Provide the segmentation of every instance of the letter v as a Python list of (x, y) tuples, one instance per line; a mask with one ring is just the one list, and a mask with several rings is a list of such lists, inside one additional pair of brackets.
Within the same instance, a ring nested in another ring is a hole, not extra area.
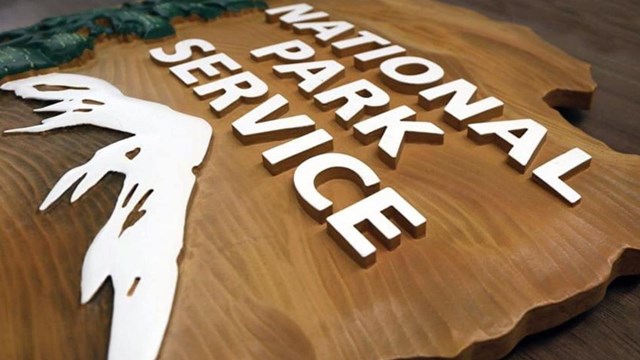
[(313, 120), (306, 115), (301, 115), (285, 118), (278, 118), (287, 112), (289, 108), (287, 100), (281, 95), (277, 94), (233, 122), (232, 127), (235, 136), (245, 145), (263, 142), (279, 140), (303, 135), (315, 130), (315, 124)]

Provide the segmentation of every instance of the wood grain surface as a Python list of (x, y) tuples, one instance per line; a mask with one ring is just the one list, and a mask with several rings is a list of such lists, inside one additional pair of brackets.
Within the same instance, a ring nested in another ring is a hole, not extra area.
[[(241, 107), (217, 120), (204, 103), (148, 58), (147, 50), (159, 44), (105, 42), (97, 47), (96, 57), (82, 67), (64, 70), (94, 75), (112, 82), (127, 94), (165, 103), (177, 110), (209, 119), (216, 132), (215, 143), (201, 173), (189, 217), (177, 299), (162, 353), (162, 358), (237, 357), (300, 358), (387, 358), (425, 356), (464, 356), (493, 357), (505, 355), (522, 336), (554, 326), (597, 304), (612, 276), (639, 272), (640, 254), (622, 249), (638, 249), (638, 156), (616, 154), (566, 122), (541, 99), (555, 88), (587, 92), (593, 89), (588, 65), (571, 58), (522, 27), (498, 23), (464, 10), (429, 2), (350, 2), (324, 1), (316, 6), (409, 48), (412, 55), (425, 56), (443, 65), (450, 79), (463, 76), (479, 86), (481, 95), (495, 95), (506, 101), (505, 118), (533, 117), (550, 129), (548, 140), (533, 165), (540, 164), (570, 147), (579, 146), (595, 157), (591, 168), (570, 182), (586, 199), (573, 210), (504, 163), (505, 154), (494, 145), (479, 146), (440, 121), (441, 111), (420, 111), (413, 96), (394, 94), (394, 104), (411, 104), (422, 118), (436, 122), (446, 131), (445, 146), (413, 144), (406, 147), (398, 170), (390, 170), (376, 158), (375, 146), (362, 146), (332, 120), (333, 112), (322, 113), (297, 93), (294, 81), (276, 79), (268, 64), (255, 64), (248, 58), (248, 50), (297, 36), (263, 22), (261, 13), (179, 26), (176, 40), (201, 35), (268, 82), (273, 94), (280, 92), (292, 101), (290, 114), (307, 113), (335, 137), (337, 150), (353, 154), (375, 168), (385, 184), (395, 187), (428, 216), (428, 237), (415, 241), (405, 238), (398, 250), (380, 253), (377, 265), (363, 273), (328, 237), (322, 228), (300, 210), (291, 187), (291, 171), (274, 178), (260, 166), (260, 152), (275, 144), (243, 146), (231, 135), (230, 123), (247, 109)], [(102, 358), (106, 351), (111, 295), (108, 285), (89, 305), (79, 306), (79, 272), (84, 251), (109, 214), (122, 178), (114, 174), (73, 207), (64, 201), (45, 214), (36, 214), (36, 207), (61, 173), (89, 158), (95, 150), (125, 135), (81, 127), (43, 136), (0, 137), (1, 187), (4, 191), (0, 211), (0, 308), (12, 310), (0, 312), (0, 358)], [(37, 104), (19, 101), (11, 94), (0, 95), (0, 130), (38, 122), (31, 109)], [(340, 196), (339, 209), (360, 196), (349, 184), (339, 182), (323, 186), (323, 192)], [(363, 76), (380, 85), (375, 69), (364, 74), (348, 66), (345, 82)], [(320, 58), (333, 58), (327, 48), (318, 48)], [(620, 347), (633, 351), (634, 336)], [(353, 6), (362, 9), (359, 16), (353, 15)]]
[[(609, 2), (604, 7), (602, 2), (589, 0), (542, 1), (535, 3), (523, 0), (476, 1), (472, 0), (444, 0), (443, 2), (471, 9), (497, 20), (512, 22), (530, 27), (546, 41), (555, 45), (570, 54), (591, 64), (592, 75), (598, 86), (590, 110), (561, 109), (562, 114), (574, 125), (618, 151), (640, 155), (640, 122), (637, 115), (640, 111), (640, 100), (631, 94), (640, 93), (640, 70), (638, 58), (640, 54), (640, 23), (635, 15), (640, 9), (638, 2), (633, 0), (617, 0)], [(619, 359), (632, 360), (640, 358), (640, 276), (619, 278), (609, 286), (605, 299), (593, 309), (560, 326), (524, 339), (510, 355), (508, 359)]]

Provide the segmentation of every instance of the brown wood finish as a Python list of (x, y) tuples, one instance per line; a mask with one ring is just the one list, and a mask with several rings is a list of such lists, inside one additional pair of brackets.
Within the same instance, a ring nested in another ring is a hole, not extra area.
[[(375, 144), (363, 146), (333, 120), (333, 111), (321, 112), (297, 91), (295, 80), (276, 78), (270, 67), (278, 62), (255, 63), (249, 58), (249, 49), (299, 37), (313, 44), (311, 35), (301, 36), (264, 22), (262, 14), (255, 13), (211, 22), (180, 24), (177, 37), (166, 41), (167, 46), (182, 38), (203, 37), (269, 83), (270, 94), (281, 93), (291, 101), (289, 114), (307, 113), (335, 137), (335, 150), (355, 155), (374, 168), (386, 186), (394, 187), (428, 217), (427, 237), (414, 241), (404, 234), (400, 247), (388, 252), (380, 245), (377, 264), (362, 271), (298, 205), (291, 183), (292, 171), (274, 177), (262, 167), (260, 153), (280, 142), (243, 146), (232, 133), (230, 123), (253, 105), (242, 105), (219, 120), (200, 99), (149, 58), (146, 52), (156, 44), (106, 42), (97, 46), (95, 59), (69, 71), (105, 78), (128, 95), (149, 99), (210, 120), (215, 132), (214, 144), (201, 171), (187, 222), (186, 241), (176, 302), (161, 354), (161, 358), (387, 358), (425, 356), (495, 357), (506, 354), (522, 336), (553, 326), (595, 305), (603, 296), (607, 283), (620, 274), (639, 273), (638, 174), (640, 159), (636, 156), (618, 154), (570, 125), (542, 99), (557, 88), (579, 93), (565, 92), (565, 106), (574, 106), (595, 88), (587, 65), (542, 42), (526, 28), (495, 22), (470, 12), (440, 4), (408, 1), (402, 6), (382, 1), (350, 2), (326, 1), (316, 6), (408, 48), (409, 54), (426, 57), (444, 66), (449, 81), (461, 76), (478, 85), (481, 96), (495, 95), (506, 102), (503, 119), (532, 117), (550, 129), (546, 143), (534, 161), (533, 168), (576, 145), (593, 155), (592, 167), (568, 182), (584, 196), (581, 204), (572, 209), (529, 179), (530, 170), (523, 176), (506, 164), (506, 154), (494, 145), (478, 145), (442, 121), (442, 110), (424, 111), (417, 104), (417, 96), (393, 93), (392, 105), (409, 104), (422, 120), (434, 121), (446, 131), (444, 145), (406, 144), (397, 170), (390, 170), (377, 156)], [(35, 210), (60, 173), (88, 159), (95, 150), (125, 135), (81, 127), (43, 136), (3, 136), (0, 141), (3, 198), (0, 216), (0, 329), (0, 358), (101, 358), (106, 351), (111, 295), (108, 286), (89, 305), (79, 306), (80, 266), (85, 249), (110, 212), (122, 178), (114, 174), (72, 207), (65, 200), (43, 215)], [(30, 112), (34, 105), (2, 93), (0, 130), (36, 123), (40, 117)], [(334, 181), (320, 188), (341, 208), (362, 197), (353, 185)], [(348, 69), (337, 85), (362, 77), (384, 87), (375, 70), (359, 72), (350, 57), (340, 60)], [(334, 59), (329, 49), (316, 46), (318, 59)], [(356, 17), (352, 7), (362, 9)]]

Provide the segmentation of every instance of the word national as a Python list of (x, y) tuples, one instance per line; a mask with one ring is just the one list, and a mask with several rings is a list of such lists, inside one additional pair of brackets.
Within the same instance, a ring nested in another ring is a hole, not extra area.
[[(399, 246), (401, 233), (396, 223), (416, 239), (426, 234), (426, 218), (393, 188), (381, 188), (381, 180), (369, 166), (354, 156), (333, 152), (333, 137), (325, 130), (316, 128), (315, 121), (305, 114), (282, 117), (289, 109), (287, 99), (278, 93), (268, 98), (269, 85), (225, 54), (215, 52), (215, 46), (203, 39), (188, 39), (175, 43), (175, 53), (168, 54), (161, 48), (150, 49), (150, 56), (158, 64), (170, 67), (170, 72), (187, 86), (197, 85), (192, 91), (200, 97), (215, 96), (209, 105), (216, 116), (222, 117), (242, 102), (260, 104), (233, 122), (233, 134), (245, 145), (275, 140), (292, 139), (262, 153), (263, 165), (273, 176), (295, 168), (293, 182), (297, 197), (303, 209), (319, 223), (326, 223), (329, 235), (355, 260), (364, 268), (375, 264), (376, 248), (362, 233), (366, 228), (389, 249)], [(533, 119), (487, 121), (503, 114), (504, 102), (494, 97), (473, 100), (477, 87), (463, 78), (443, 83), (444, 69), (436, 63), (422, 57), (408, 56), (406, 49), (366, 30), (355, 32), (355, 25), (345, 21), (329, 21), (329, 15), (306, 4), (297, 4), (265, 10), (267, 23), (279, 22), (282, 28), (300, 34), (312, 34), (320, 46), (329, 46), (337, 58), (352, 57), (354, 67), (363, 73), (377, 67), (382, 81), (391, 91), (416, 95), (418, 104), (427, 111), (444, 106), (444, 122), (458, 131), (466, 130), (469, 138), (478, 143), (492, 142), (506, 150), (508, 164), (521, 173), (525, 173), (545, 140), (547, 129)], [(389, 109), (391, 99), (387, 91), (364, 78), (331, 88), (345, 74), (345, 67), (336, 60), (314, 61), (316, 50), (304, 41), (296, 39), (251, 50), (250, 55), (254, 62), (277, 61), (272, 70), (278, 78), (296, 78), (300, 94), (311, 101), (322, 111), (335, 111), (335, 120), (344, 130), (353, 129), (353, 137), (363, 145), (378, 141), (379, 158), (391, 169), (397, 169), (404, 141), (420, 142), (438, 145), (444, 142), (444, 131), (432, 122), (416, 121), (416, 112), (404, 105)], [(592, 157), (577, 147), (532, 170), (532, 179), (571, 205), (576, 205), (581, 199), (580, 195), (563, 181), (565, 177), (589, 166)], [(332, 201), (321, 194), (316, 187), (334, 178), (345, 178), (360, 186), (367, 197), (335, 213)], [(224, 67), (231, 75), (201, 85), (193, 72), (198, 70), (211, 79), (222, 76), (218, 67)], [(193, 49), (198, 49), (205, 56), (192, 60)]]

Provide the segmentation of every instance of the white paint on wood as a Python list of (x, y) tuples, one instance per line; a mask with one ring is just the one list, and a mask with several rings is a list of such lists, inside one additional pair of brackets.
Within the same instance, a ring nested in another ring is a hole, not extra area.
[[(76, 186), (70, 198), (73, 203), (94, 186), (110, 171), (125, 174), (124, 183), (111, 215), (94, 239), (86, 253), (82, 269), (81, 300), (83, 304), (90, 300), (107, 278), (111, 277), (114, 289), (114, 301), (109, 353), (110, 359), (153, 359), (157, 357), (171, 312), (178, 274), (177, 258), (183, 245), (186, 212), (196, 178), (192, 170), (203, 161), (212, 137), (212, 128), (205, 120), (175, 111), (165, 105), (126, 96), (108, 82), (88, 76), (54, 73), (5, 83), (0, 89), (11, 91), (23, 98), (57, 102), (35, 111), (62, 113), (44, 120), (39, 125), (5, 131), (9, 133), (35, 133), (81, 125), (91, 125), (132, 134), (132, 136), (98, 150), (88, 162), (66, 172), (53, 187), (40, 206), (41, 211), (46, 210), (69, 189)], [(142, 217), (125, 229), (125, 224), (130, 215), (144, 210)], [(63, 87), (63, 90), (40, 90), (39, 85)], [(126, 155), (137, 149), (139, 153), (131, 158)]]

